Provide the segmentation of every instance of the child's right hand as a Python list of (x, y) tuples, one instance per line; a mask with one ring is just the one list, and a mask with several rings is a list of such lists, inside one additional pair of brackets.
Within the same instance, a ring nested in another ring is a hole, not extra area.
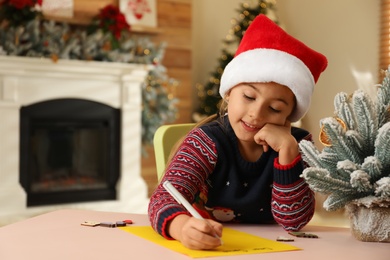
[(213, 249), (221, 245), (221, 240), (223, 225), (215, 221), (209, 219), (203, 220), (194, 218), (187, 215), (182, 214), (174, 218), (169, 224), (168, 231), (171, 237), (179, 241), (186, 247), (190, 249), (201, 250), (208, 250)]

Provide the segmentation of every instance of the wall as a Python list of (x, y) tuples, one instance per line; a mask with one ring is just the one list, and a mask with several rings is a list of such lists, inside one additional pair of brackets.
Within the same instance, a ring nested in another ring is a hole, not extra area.
[(333, 98), (340, 90), (351, 94), (358, 86), (351, 69), (361, 72), (369, 72), (373, 79), (378, 79), (377, 73), (379, 62), (379, 0), (371, 1), (369, 5), (363, 0), (323, 1), (301, 0), (290, 1), (284, 0), (278, 0), (278, 7), (280, 18), (286, 26), (287, 30), (293, 35), (327, 56), (329, 64), (327, 69), (321, 77), (315, 89), (311, 108), (304, 120), (304, 125), (313, 132), (317, 138), (319, 130), (319, 119), (333, 115)]
[[(379, 60), (379, 22), (380, 0), (369, 1), (361, 0), (329, 0), (325, 1), (317, 0), (277, 0), (277, 14), (282, 25), (289, 33), (327, 56), (329, 61), (329, 66), (320, 78), (314, 92), (311, 109), (303, 120), (303, 127), (313, 133), (313, 137), (318, 147), (322, 148), (318, 141), (319, 127), (319, 119), (333, 115), (333, 101), (335, 94), (342, 91), (350, 93), (359, 87), (350, 69), (356, 69), (363, 78), (369, 78), (365, 80), (360, 80), (359, 85), (372, 89), (373, 84), (378, 77), (377, 73)], [(207, 81), (210, 73), (214, 70), (222, 47), (222, 41), (230, 28), (230, 19), (238, 17), (237, 9), (244, 0), (215, 0), (211, 1), (203, 0), (193, 1), (193, 42), (194, 46), (193, 53), (193, 83), (203, 83)], [(325, 224), (331, 224), (348, 225), (346, 219), (342, 216), (344, 212), (331, 213), (325, 212), (322, 208), (323, 197), (318, 195), (317, 215), (313, 222)], [(326, 223), (322, 222), (326, 218)]]
[[(193, 15), (192, 38), (193, 48), (192, 69), (194, 86), (199, 83), (203, 85), (207, 83), (211, 73), (215, 71), (215, 69), (218, 65), (218, 59), (224, 46), (223, 43), (224, 38), (228, 35), (228, 32), (231, 28), (231, 20), (238, 17), (238, 12), (235, 10), (240, 7), (240, 3), (245, 2), (241, 0), (214, 0), (210, 1), (204, 0), (193, 1), (192, 9)], [(197, 92), (194, 88), (194, 103), (198, 102), (196, 99)]]

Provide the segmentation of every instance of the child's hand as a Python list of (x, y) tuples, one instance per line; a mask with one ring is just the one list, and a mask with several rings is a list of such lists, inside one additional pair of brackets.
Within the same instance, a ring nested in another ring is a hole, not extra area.
[(185, 215), (179, 215), (172, 220), (169, 227), (169, 232), (171, 236), (175, 239), (180, 241), (184, 246), (191, 249), (200, 250), (208, 250), (213, 249), (221, 245), (222, 228), (223, 228), (222, 224), (212, 220), (207, 219), (207, 220), (196, 219), (196, 218)]
[(254, 139), (256, 143), (263, 146), (263, 151), (267, 153), (269, 146), (275, 151), (279, 153), (279, 164), (285, 165), (291, 163), (296, 157), (299, 153), (297, 141), (295, 139), (291, 134), (291, 121), (286, 121), (285, 125), (267, 124), (262, 127), (255, 136)]

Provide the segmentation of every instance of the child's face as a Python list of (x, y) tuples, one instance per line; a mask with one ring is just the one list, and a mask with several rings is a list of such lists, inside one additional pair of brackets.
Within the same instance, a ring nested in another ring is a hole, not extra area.
[(292, 112), (295, 106), (295, 98), (293, 93), (288, 87), (272, 82), (267, 83), (242, 83), (232, 88), (227, 98), (228, 102), (228, 117), (234, 131), (238, 138), (243, 141), (254, 141), (254, 135), (266, 124), (285, 125), (287, 119)]

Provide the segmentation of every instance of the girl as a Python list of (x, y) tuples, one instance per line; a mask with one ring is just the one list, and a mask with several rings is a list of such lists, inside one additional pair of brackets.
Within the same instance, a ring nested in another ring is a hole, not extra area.
[(151, 196), (148, 212), (152, 227), (165, 238), (178, 240), (185, 246), (192, 249), (212, 249), (219, 246), (223, 227), (221, 223), (279, 223), (285, 230), (298, 231), (310, 221), (314, 213), (314, 195), (300, 175), (305, 167), (298, 149), (298, 142), (303, 139), (311, 139), (311, 135), (303, 129), (291, 127), (291, 122), (296, 122), (305, 115), (309, 107), (314, 86), (320, 75), (327, 65), (326, 57), (308, 47), (285, 32), (264, 15), (259, 15), (250, 25), (243, 38), (232, 61), (227, 65), (221, 79), (220, 94), (223, 98), (220, 115), (208, 118), (193, 129), (182, 141), (170, 160), (161, 183), (168, 179), (179, 191), (207, 220), (194, 219), (160, 184)]

